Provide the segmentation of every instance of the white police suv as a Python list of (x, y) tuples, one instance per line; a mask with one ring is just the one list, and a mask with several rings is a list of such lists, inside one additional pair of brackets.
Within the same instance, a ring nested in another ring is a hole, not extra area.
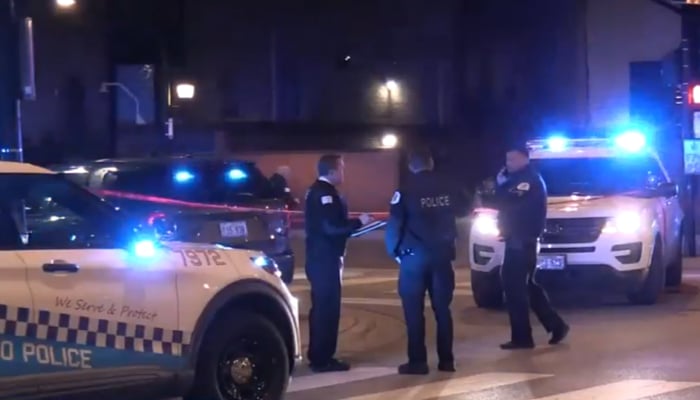
[[(535, 280), (550, 290), (578, 288), (584, 287), (620, 291), (626, 294), (631, 302), (639, 304), (654, 304), (665, 286), (679, 286), (682, 278), (682, 238), (683, 214), (677, 195), (677, 186), (673, 183), (658, 156), (647, 144), (644, 136), (634, 130), (606, 139), (567, 139), (560, 137), (530, 142), (531, 163), (541, 173), (548, 190), (548, 212), (545, 230), (541, 240)], [(499, 239), (496, 211), (487, 206), (476, 211), (471, 229), (469, 248), (472, 290), (476, 304), (484, 308), (499, 307), (503, 301), (499, 275), (503, 259), (504, 244)]]
[(297, 301), (282, 282), (275, 263), (259, 252), (177, 242), (158, 243), (148, 233), (132, 226), (126, 214), (60, 175), (30, 164), (0, 162), (0, 309), (0, 398), (13, 400), (44, 398), (126, 398), (187, 396), (192, 399), (282, 399), (293, 367), (300, 353), (300, 343)]

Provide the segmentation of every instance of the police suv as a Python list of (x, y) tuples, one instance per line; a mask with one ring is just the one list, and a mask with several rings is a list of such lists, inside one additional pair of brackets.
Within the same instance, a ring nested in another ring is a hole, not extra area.
[[(671, 180), (659, 157), (647, 144), (644, 136), (634, 130), (612, 138), (600, 139), (567, 139), (560, 137), (530, 142), (531, 163), (544, 179), (548, 192), (548, 211), (545, 231), (540, 240), (536, 281), (551, 290), (588, 287), (624, 292), (630, 301), (637, 304), (654, 304), (665, 286), (680, 286), (682, 275), (682, 230), (684, 217), (677, 195), (677, 187)], [(496, 210), (488, 208), (487, 199), (484, 208), (476, 209), (471, 231), (469, 249), (472, 291), (476, 304), (484, 308), (499, 307), (503, 301), (499, 273), (503, 260), (504, 244), (499, 239)]]
[(230, 249), (224, 246), (176, 242), (158, 243), (147, 230), (133, 226), (121, 211), (62, 175), (30, 164), (0, 162), (0, 308), (0, 399), (58, 398), (62, 399), (110, 397), (131, 398), (188, 396), (192, 399), (282, 399), (293, 367), (300, 353), (298, 303), (281, 280), (276, 263), (258, 251)]

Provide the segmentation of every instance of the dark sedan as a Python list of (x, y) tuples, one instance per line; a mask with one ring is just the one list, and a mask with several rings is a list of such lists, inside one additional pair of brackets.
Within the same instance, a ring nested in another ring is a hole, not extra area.
[(291, 283), (294, 273), (294, 255), (291, 249), (289, 237), (289, 220), (283, 200), (274, 197), (270, 183), (254, 163), (237, 160), (230, 160), (207, 157), (183, 156), (134, 159), (114, 159), (93, 161), (74, 165), (55, 166), (53, 170), (64, 173), (70, 179), (96, 192), (116, 206), (131, 214), (135, 214), (170, 240), (205, 243), (214, 243), (232, 247), (263, 251), (278, 263), (284, 282)]

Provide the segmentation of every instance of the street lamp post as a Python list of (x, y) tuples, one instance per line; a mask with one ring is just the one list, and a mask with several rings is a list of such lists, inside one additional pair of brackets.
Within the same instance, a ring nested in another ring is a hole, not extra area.
[(140, 112), (140, 102), (136, 95), (127, 87), (123, 84), (119, 82), (103, 82), (100, 89), (100, 92), (105, 93), (109, 93), (109, 87), (117, 87), (122, 90), (134, 101), (135, 105), (135, 123), (138, 125), (145, 125), (146, 123), (142, 116)]

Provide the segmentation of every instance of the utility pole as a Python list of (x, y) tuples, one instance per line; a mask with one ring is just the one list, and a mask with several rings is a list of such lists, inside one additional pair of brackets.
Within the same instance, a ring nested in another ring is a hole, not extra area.
[(18, 128), (22, 128), (18, 121), (19, 82), (19, 27), (14, 0), (0, 2), (0, 59), (4, 60), (0, 65), (0, 160), (11, 160), (18, 159), (18, 154), (17, 138)]

